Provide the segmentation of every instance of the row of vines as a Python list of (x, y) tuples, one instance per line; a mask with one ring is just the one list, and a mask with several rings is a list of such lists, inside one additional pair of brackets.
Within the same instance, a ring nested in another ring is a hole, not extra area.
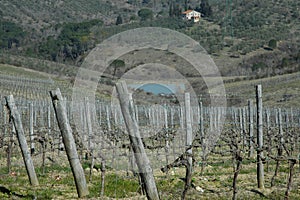
[[(187, 172), (199, 166), (201, 170), (200, 176), (204, 176), (206, 167), (221, 162), (212, 158), (228, 156), (232, 158), (233, 178), (232, 183), (233, 199), (237, 199), (238, 191), (238, 176), (245, 163), (255, 163), (262, 171), (257, 170), (258, 188), (271, 187), (275, 186), (280, 167), (288, 163), (287, 177), (284, 196), (287, 200), (293, 188), (293, 178), (297, 172), (294, 167), (298, 162), (300, 150), (299, 144), (300, 114), (300, 109), (261, 108), (255, 105), (253, 100), (249, 100), (248, 106), (242, 107), (215, 108), (199, 105), (195, 107), (186, 107), (187, 102), (183, 105), (145, 105), (135, 104), (131, 105), (130, 115), (136, 122), (147, 157), (154, 172), (159, 170), (166, 174), (172, 169), (185, 166)], [(120, 104), (115, 104), (99, 101), (93, 102), (84, 97), (81, 102), (72, 102), (64, 98), (62, 102), (66, 109), (66, 115), (71, 127), (79, 157), (81, 163), (86, 162), (90, 163), (89, 182), (93, 176), (93, 169), (99, 162), (103, 179), (101, 191), (101, 195), (105, 195), (104, 188), (105, 172), (110, 169), (117, 173), (126, 172), (128, 176), (137, 176), (141, 174), (136, 161), (130, 138), (131, 134), (126, 123)], [(57, 157), (64, 155), (65, 145), (52, 103), (49, 97), (42, 100), (28, 100), (21, 98), (16, 100), (16, 104), (22, 119), (22, 124), (29, 149), (34, 163), (44, 169), (47, 164), (55, 161)], [(0, 122), (1, 126), (0, 144), (1, 157), (6, 159), (6, 167), (9, 174), (14, 167), (23, 167), (19, 148), (17, 148), (16, 129), (11, 120), (11, 114), (7, 109), (7, 104), (3, 97), (2, 101)], [(186, 184), (181, 195), (182, 199), (189, 198), (187, 191), (191, 189), (198, 189), (187, 176), (185, 180)], [(270, 183), (265, 183), (264, 173), (273, 174)], [(141, 188), (145, 184), (138, 178)], [(197, 175), (190, 173), (190, 178)], [(276, 166), (273, 171), (271, 166)]]

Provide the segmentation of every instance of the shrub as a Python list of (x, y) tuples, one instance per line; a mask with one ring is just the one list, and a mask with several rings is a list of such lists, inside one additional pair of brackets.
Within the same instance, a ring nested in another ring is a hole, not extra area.
[(256, 71), (258, 69), (262, 69), (268, 66), (263, 62), (257, 62), (259, 63), (254, 63), (252, 66), (252, 71)]
[(269, 47), (274, 49), (275, 48), (277, 47), (277, 41), (275, 39), (271, 39), (268, 44)]
[(152, 10), (144, 8), (138, 11), (138, 15), (141, 19), (143, 21), (151, 20), (153, 18), (153, 14)]

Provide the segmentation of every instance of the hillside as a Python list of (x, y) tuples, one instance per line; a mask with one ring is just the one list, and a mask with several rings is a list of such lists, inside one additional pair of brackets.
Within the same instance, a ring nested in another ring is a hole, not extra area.
[[(258, 79), (249, 80), (245, 77), (225, 77), (223, 78), (226, 91), (228, 106), (246, 106), (248, 99), (255, 99), (255, 85), (261, 84), (263, 88), (263, 102), (266, 107), (271, 108), (275, 107), (292, 108), (298, 108), (300, 105), (300, 72)], [(18, 97), (24, 97), (30, 99), (49, 98), (48, 91), (58, 87), (62, 90), (63, 94), (71, 98), (72, 92), (72, 87), (73, 79), (65, 77), (58, 77), (55, 75), (28, 69), (26, 68), (0, 64), (0, 79), (1, 87), (0, 85), (1, 96), (5, 95), (12, 94)], [(165, 100), (164, 98), (147, 93), (138, 90), (138, 91), (134, 93), (134, 97), (141, 103), (158, 103)], [(112, 86), (104, 83), (99, 83), (97, 90), (99, 97), (103, 100), (107, 100), (112, 90)], [(43, 83), (44, 87), (35, 87), (31, 82), (39, 83)], [(201, 93), (204, 104), (209, 97)], [(196, 82), (200, 78), (192, 78), (189, 80), (191, 83)]]
[[(212, 56), (223, 76), (245, 76), (251, 79), (267, 77), (300, 71), (300, 53), (300, 2), (293, 0), (282, 1), (278, 0), (254, 1), (243, 0), (239, 1), (225, 1), (209, 0), (195, 1), (139, 0), (87, 1), (57, 0), (38, 1), (34, 0), (23, 1), (11, 0), (2, 0), (0, 8), (0, 39), (0, 62), (14, 65), (27, 67), (46, 72), (66, 76), (74, 76), (76, 72), (75, 66), (80, 66), (84, 58), (96, 44), (115, 34), (126, 30), (140, 27), (153, 26), (169, 28), (186, 34), (200, 43)], [(200, 23), (195, 24), (181, 19), (180, 12), (187, 8), (199, 10), (203, 15)], [(140, 58), (132, 57), (127, 59), (125, 72), (130, 63), (149, 62), (148, 57), (142, 54)], [(53, 67), (42, 67), (38, 63), (43, 60), (54, 62)], [(63, 64), (73, 66), (70, 68), (62, 67), (62, 71), (57, 69)], [(149, 15), (143, 15), (138, 11), (147, 10)], [(121, 18), (116, 26), (117, 17)]]
[[(0, 95), (2, 104), (0, 122), (0, 199), (171, 199), (289, 199), (300, 199), (300, 40), (300, 0), (83, 0), (0, 0)], [(191, 43), (167, 32), (145, 31), (114, 37), (115, 41), (103, 41), (124, 31), (145, 27), (162, 27), (180, 32), (182, 37), (194, 39), (198, 43)], [(202, 13), (199, 23), (184, 20), (181, 13), (188, 9), (193, 9)], [(105, 50), (93, 54), (96, 46), (102, 43)], [(103, 66), (101, 62), (110, 64), (100, 73), (95, 71)], [(156, 186), (160, 197), (150, 198), (149, 194), (156, 193)], [(199, 72), (193, 66), (195, 62), (203, 67)], [(215, 70), (210, 58), (214, 61), (220, 72)], [(33, 181), (31, 174), (38, 177), (38, 181)], [(125, 81), (129, 90), (122, 84), (120, 80)], [(135, 41), (130, 47), (126, 41)], [(90, 191), (79, 192), (84, 187)], [(154, 40), (157, 48), (151, 47)], [(80, 70), (88, 65), (89, 70)], [(129, 49), (126, 54), (120, 54)]]

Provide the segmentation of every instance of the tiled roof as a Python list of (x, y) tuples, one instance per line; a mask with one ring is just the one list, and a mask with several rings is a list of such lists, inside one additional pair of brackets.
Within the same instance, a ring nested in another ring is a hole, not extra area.
[(182, 14), (187, 14), (193, 11), (194, 10), (189, 10), (182, 12)]

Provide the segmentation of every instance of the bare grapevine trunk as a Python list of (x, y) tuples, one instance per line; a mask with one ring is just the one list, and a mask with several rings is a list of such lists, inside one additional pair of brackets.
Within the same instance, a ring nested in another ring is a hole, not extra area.
[(241, 169), (242, 163), (242, 158), (240, 154), (240, 150), (237, 150), (236, 152), (235, 159), (237, 163), (236, 168), (234, 172), (233, 185), (233, 198), (231, 199), (236, 200), (237, 200), (237, 195), (238, 191), (237, 186), (237, 180), (239, 173)]
[(274, 185), (275, 177), (277, 176), (280, 165), (280, 160), (283, 154), (283, 145), (284, 141), (283, 138), (282, 121), (281, 110), (279, 107), (278, 111), (277, 116), (279, 127), (279, 143), (277, 149), (278, 154), (277, 152), (276, 166), (274, 174), (271, 180), (271, 187), (275, 186)]
[(105, 161), (106, 160), (102, 159), (101, 166), (101, 188), (100, 195), (102, 196), (104, 195), (105, 183), (105, 174), (106, 170)]
[(287, 187), (287, 189), (285, 193), (285, 200), (288, 200), (289, 198), (289, 194), (292, 189), (292, 184), (294, 172), (294, 167), (297, 161), (296, 159), (290, 159), (289, 162), (290, 166), (289, 167), (289, 177)]

